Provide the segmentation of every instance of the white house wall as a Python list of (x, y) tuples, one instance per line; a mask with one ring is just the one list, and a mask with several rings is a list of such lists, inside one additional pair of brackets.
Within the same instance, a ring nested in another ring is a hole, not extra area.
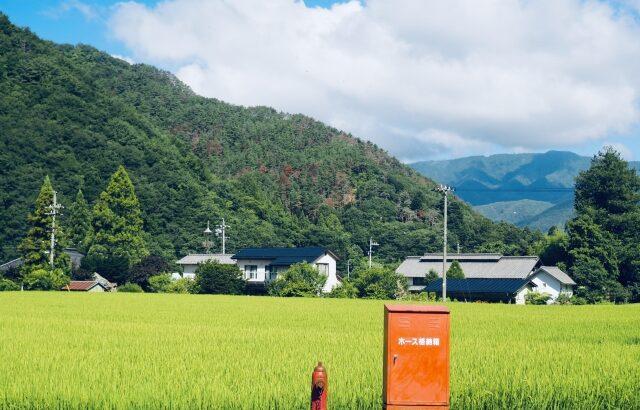
[(330, 254), (326, 254), (312, 262), (315, 264), (328, 264), (328, 276), (322, 291), (326, 293), (334, 289), (339, 283), (337, 276), (336, 260)]
[(531, 281), (536, 285), (535, 291), (541, 293), (546, 293), (552, 296), (548, 302), (549, 303), (553, 303), (561, 292), (569, 295), (570, 297), (572, 294), (572, 287), (563, 287), (562, 283), (557, 279), (546, 272), (541, 270), (531, 277)]
[[(266, 266), (271, 264), (271, 260), (247, 260), (243, 259), (237, 261), (238, 267), (242, 272), (244, 280), (245, 279), (250, 283), (260, 283), (265, 282), (266, 276)], [(245, 265), (257, 265), (257, 277), (254, 279), (249, 279), (248, 275), (245, 271)]]

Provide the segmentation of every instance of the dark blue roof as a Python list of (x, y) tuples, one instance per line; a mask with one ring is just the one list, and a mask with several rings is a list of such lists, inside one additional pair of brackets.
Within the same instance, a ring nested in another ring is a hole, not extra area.
[(245, 248), (238, 251), (232, 258), (235, 259), (247, 259), (272, 260), (272, 265), (286, 266), (297, 263), (305, 262), (311, 262), (327, 253), (331, 254), (335, 258), (333, 254), (325, 248), (321, 247), (300, 247), (296, 248)]
[[(528, 283), (529, 279), (506, 279), (484, 278), (469, 278), (465, 279), (447, 279), (447, 293), (463, 293), (468, 294), (475, 293), (490, 294), (494, 293), (509, 294), (515, 293)], [(438, 279), (430, 283), (425, 287), (424, 291), (437, 293), (442, 291), (442, 279)]]

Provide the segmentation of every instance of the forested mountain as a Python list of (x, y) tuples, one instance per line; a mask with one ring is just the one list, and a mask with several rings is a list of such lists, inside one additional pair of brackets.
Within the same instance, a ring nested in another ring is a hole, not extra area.
[[(501, 154), (486, 156), (476, 156), (440, 161), (427, 161), (410, 164), (410, 166), (422, 174), (439, 182), (455, 186), (457, 194), (484, 215), (496, 221), (504, 220), (516, 224), (546, 231), (550, 227), (556, 225), (562, 226), (573, 214), (573, 193), (574, 181), (579, 172), (589, 168), (591, 158), (564, 151), (549, 151), (545, 153)], [(630, 165), (640, 170), (640, 163), (636, 162)]]
[[(280, 113), (266, 107), (245, 108), (196, 95), (173, 75), (146, 65), (131, 65), (88, 46), (59, 45), (39, 39), (27, 29), (16, 28), (0, 13), (0, 201), (3, 205), (0, 211), (0, 261), (17, 256), (16, 245), (25, 234), (26, 218), (45, 176), (49, 175), (62, 203), (68, 207), (80, 187), (91, 204), (120, 164), (127, 168), (140, 202), (150, 252), (172, 257), (201, 249), (201, 233), (208, 219), (215, 223), (224, 216), (230, 226), (228, 247), (231, 251), (243, 246), (292, 245), (323, 245), (335, 250), (345, 264), (346, 259), (361, 256), (370, 235), (381, 244), (375, 253), (385, 261), (397, 260), (405, 255), (438, 250), (441, 246), (441, 196), (434, 191), (434, 183), (393, 158), (379, 148), (305, 116)], [(522, 253), (535, 238), (528, 232), (505, 223), (496, 224), (479, 215), (462, 202), (454, 199), (450, 208), (451, 243), (461, 242), (462, 249)]]

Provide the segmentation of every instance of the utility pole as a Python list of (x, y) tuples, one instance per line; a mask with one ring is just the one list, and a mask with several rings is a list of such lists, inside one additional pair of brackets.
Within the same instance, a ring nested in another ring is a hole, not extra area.
[(349, 281), (350, 278), (350, 264), (351, 260), (349, 258), (347, 261), (347, 275)]
[(208, 254), (210, 253), (210, 248), (211, 250), (212, 243), (210, 239), (211, 232), (209, 221), (207, 221), (207, 227), (204, 231), (204, 239), (203, 246), (205, 249), (205, 253)]
[(370, 236), (369, 245), (369, 250), (368, 254), (369, 258), (369, 268), (373, 267), (372, 266), (372, 248), (375, 246), (379, 246), (379, 244), (373, 241), (373, 240)]
[(447, 280), (446, 276), (447, 270), (447, 228), (448, 198), (448, 194), (452, 191), (451, 187), (445, 185), (441, 185), (436, 189), (440, 192), (443, 193), (444, 197), (443, 223), (443, 272), (442, 276), (443, 280), (442, 285), (442, 297), (443, 301), (446, 301)]
[(223, 217), (222, 219), (222, 223), (216, 229), (216, 233), (217, 235), (221, 235), (222, 239), (222, 255), (226, 254), (226, 228), (227, 228), (231, 227), (225, 223), (225, 219)]
[(53, 201), (51, 205), (47, 206), (48, 212), (45, 214), (52, 216), (50, 242), (49, 259), (49, 263), (52, 269), (54, 268), (55, 247), (56, 241), (55, 237), (56, 231), (56, 216), (61, 214), (60, 209), (64, 208), (61, 204), (57, 203), (57, 193), (55, 190), (53, 193)]

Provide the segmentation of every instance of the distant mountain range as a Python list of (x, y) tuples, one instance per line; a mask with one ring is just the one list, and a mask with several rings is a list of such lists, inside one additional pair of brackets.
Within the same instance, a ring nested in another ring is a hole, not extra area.
[[(453, 186), (457, 195), (472, 205), (482, 214), (493, 220), (500, 220), (545, 231), (552, 226), (562, 226), (573, 214), (573, 194), (574, 180), (579, 172), (589, 168), (591, 158), (564, 151), (549, 151), (545, 153), (503, 154), (487, 156), (474, 156), (450, 160), (417, 162), (409, 165), (414, 169), (438, 182)], [(640, 162), (631, 162), (632, 166), (640, 171)]]

